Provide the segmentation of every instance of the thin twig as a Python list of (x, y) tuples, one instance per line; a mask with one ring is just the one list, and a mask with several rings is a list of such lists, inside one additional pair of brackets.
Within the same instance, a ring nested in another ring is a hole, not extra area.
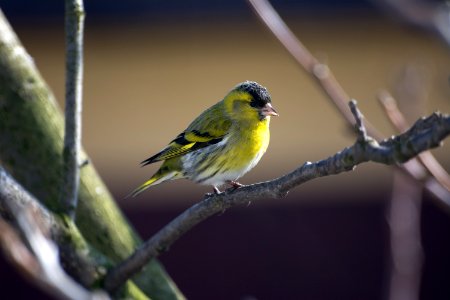
[(75, 216), (78, 199), (80, 160), (81, 136), (82, 85), (83, 75), (83, 39), (84, 17), (84, 9), (82, 0), (66, 0), (65, 8), (66, 12), (65, 26), (66, 32), (66, 96), (65, 119), (65, 130), (63, 156), (64, 162), (64, 180), (62, 190), (62, 202), (68, 215), (74, 220)]
[(370, 161), (386, 164), (393, 164), (402, 163), (410, 159), (422, 151), (438, 146), (444, 138), (450, 134), (450, 116), (436, 113), (427, 118), (420, 119), (406, 132), (398, 136), (379, 142), (366, 135), (362, 120), (362, 115), (356, 107), (356, 101), (351, 101), (350, 106), (359, 128), (358, 133), (358, 139), (355, 144), (328, 158), (314, 163), (308, 162), (295, 170), (279, 178), (269, 181), (242, 187), (235, 190), (228, 190), (221, 194), (208, 197), (185, 211), (148, 240), (131, 256), (109, 272), (105, 279), (104, 284), (106, 291), (113, 291), (120, 287), (126, 280), (136, 273), (150, 260), (154, 258), (167, 249), (181, 236), (203, 220), (232, 206), (243, 204), (263, 198), (279, 198), (284, 196), (293, 188), (315, 178), (337, 174), (352, 170), (359, 164)]
[[(418, 185), (414, 179), (398, 169), (394, 169), (391, 200), (386, 213), (389, 226), (390, 243), (389, 268), (389, 289), (387, 293), (389, 300), (399, 300), (408, 299), (415, 300), (419, 299), (420, 291), (421, 272), (423, 259), (420, 228), (423, 185)], [(399, 95), (399, 99), (404, 102), (407, 108), (404, 114), (400, 111), (394, 98), (385, 91), (379, 93), (379, 99), (385, 108), (387, 114), (400, 133), (406, 131), (409, 126), (405, 116), (408, 115), (410, 119), (422, 114), (422, 108), (427, 100), (424, 76), (412, 65), (405, 68), (396, 85)], [(418, 154), (423, 156), (429, 150)]]
[(413, 179), (397, 169), (394, 172), (394, 180), (391, 200), (387, 218), (389, 223), (390, 231), (390, 242), (391, 256), (390, 267), (389, 300), (415, 300), (419, 299), (421, 272), (423, 260), (423, 252), (421, 244), (420, 222), (422, 193), (423, 187), (417, 185)]
[[(248, 0), (254, 10), (263, 23), (273, 34), (293, 57), (297, 63), (301, 65), (309, 74), (313, 76), (333, 101), (333, 103), (340, 112), (350, 124), (354, 125), (354, 119), (348, 108), (347, 103), (351, 99), (336, 79), (330, 68), (325, 64), (319, 62), (295, 35), (268, 1), (264, 0)], [(377, 139), (381, 139), (381, 134), (366, 120), (365, 124), (368, 132), (371, 136)]]
[[(387, 115), (392, 123), (396, 128), (400, 132), (404, 132), (408, 128), (408, 124), (405, 118), (402, 113), (399, 109), (396, 101), (390, 93), (384, 90), (379, 93), (378, 97), (385, 110)], [(436, 159), (433, 154), (429, 151), (425, 151), (417, 156), (424, 166), (434, 177), (438, 182), (450, 192), (450, 175), (446, 171)]]
[(364, 117), (360, 111), (357, 107), (356, 102), (357, 101), (353, 100), (349, 103), (350, 109), (350, 110), (356, 121), (355, 124), (355, 128), (357, 133), (358, 141), (363, 143), (368, 141), (368, 137), (365, 126), (363, 122)]
[[(274, 35), (299, 64), (310, 74), (314, 76), (337, 108), (347, 121), (354, 126), (354, 121), (351, 115), (346, 108), (346, 104), (350, 98), (336, 79), (327, 65), (322, 64), (316, 59), (293, 33), (275, 10), (267, 0), (248, 0), (257, 15), (263, 23)], [(427, 177), (426, 171), (418, 160), (414, 158), (407, 163), (399, 166), (414, 178), (419, 181), (424, 181), (426, 189), (434, 195), (439, 205), (450, 211), (450, 193), (446, 193), (444, 188), (433, 178)], [(381, 140), (382, 134), (366, 120), (366, 126), (368, 134), (377, 140)]]

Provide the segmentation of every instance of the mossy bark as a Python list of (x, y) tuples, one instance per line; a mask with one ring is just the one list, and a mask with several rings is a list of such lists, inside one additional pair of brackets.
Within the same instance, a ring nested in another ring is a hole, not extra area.
[[(88, 244), (71, 218), (66, 215), (58, 215), (51, 212), (46, 208), (7, 173), (5, 169), (0, 164), (0, 219), (15, 220), (20, 219), (19, 212), (23, 213), (25, 211), (31, 212), (32, 217), (29, 220), (31, 226), (38, 226), (38, 230), (45, 234), (49, 233), (53, 241), (58, 245), (61, 264), (62, 264), (66, 272), (74, 278), (83, 286), (88, 289), (97, 289), (102, 287), (103, 279), (106, 271), (114, 265), (112, 261), (97, 250)], [(113, 295), (115, 299), (128, 299), (145, 300), (149, 299), (134, 283), (128, 280), (122, 289)], [(55, 293), (52, 284), (60, 285), (55, 289), (65, 289), (71, 286), (61, 286), (62, 282), (50, 282), (45, 288), (50, 295)], [(27, 279), (31, 280), (35, 276), (43, 276), (38, 280), (51, 280), (44, 274), (34, 274)], [(13, 222), (19, 232), (23, 230), (19, 222)], [(50, 262), (45, 268), (55, 268)]]
[[(62, 161), (64, 123), (62, 115), (53, 95), (37, 70), (31, 58), (20, 43), (4, 17), (0, 10), (0, 162), (19, 182), (51, 211), (55, 213), (61, 213), (63, 208), (60, 200), (62, 177)], [(82, 168), (81, 173), (76, 225), (86, 242), (114, 262), (118, 262), (129, 256), (140, 243), (140, 239), (124, 217), (91, 163)], [(184, 299), (182, 295), (157, 261), (152, 261), (135, 279), (140, 289), (153, 299)], [(86, 159), (86, 153), (81, 155)]]

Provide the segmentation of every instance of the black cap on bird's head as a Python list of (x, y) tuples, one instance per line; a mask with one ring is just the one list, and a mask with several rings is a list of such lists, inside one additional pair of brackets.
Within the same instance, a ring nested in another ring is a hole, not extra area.
[(272, 106), (271, 103), (271, 97), (269, 93), (266, 88), (259, 84), (255, 82), (251, 81), (246, 81), (236, 85), (235, 89), (249, 94), (253, 97), (250, 103), (251, 106), (260, 110), (263, 117), (268, 116), (278, 116), (278, 114)]
[(237, 85), (235, 89), (238, 90), (249, 93), (252, 97), (252, 101), (251, 105), (254, 107), (262, 107), (268, 103), (271, 103), (271, 98), (266, 88), (255, 82), (251, 81), (246, 81)]

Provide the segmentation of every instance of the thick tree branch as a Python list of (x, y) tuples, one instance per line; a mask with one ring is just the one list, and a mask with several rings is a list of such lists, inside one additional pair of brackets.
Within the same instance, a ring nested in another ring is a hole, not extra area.
[(0, 243), (4, 251), (13, 263), (21, 270), (32, 279), (31, 281), (41, 287), (49, 293), (59, 298), (76, 300), (103, 299), (110, 299), (107, 295), (101, 292), (96, 292), (92, 293), (73, 280), (63, 269), (59, 261), (59, 252), (57, 247), (46, 235), (50, 229), (45, 222), (38, 222), (40, 216), (33, 214), (29, 208), (15, 202), (13, 197), (4, 194), (5, 190), (12, 187), (14, 183), (2, 172), (0, 175), (0, 181), (6, 184), (6, 188), (1, 189), (1, 200), (3, 205), (7, 210), (23, 236), (30, 249), (29, 250), (11, 225), (6, 222), (0, 217), (0, 226), (1, 230), (0, 239)]
[[(346, 108), (346, 103), (351, 99), (336, 79), (328, 66), (319, 62), (309, 51), (294, 34), (267, 0), (248, 0), (257, 15), (263, 23), (274, 35), (304, 70), (314, 77), (339, 111), (349, 123), (353, 125), (354, 121), (351, 115)], [(450, 194), (432, 177), (427, 176), (426, 171), (417, 159), (412, 159), (411, 162), (399, 166), (414, 178), (420, 181), (426, 181), (425, 188), (435, 196), (436, 202), (450, 212)], [(368, 134), (377, 140), (382, 138), (381, 133), (367, 121), (365, 121)]]
[[(59, 263), (59, 254), (55, 244), (46, 237), (43, 232), (50, 233), (59, 240), (65, 234), (65, 230), (61, 227), (61, 223), (57, 221), (53, 215), (48, 211), (31, 195), (26, 191), (6, 173), (4, 169), (0, 167), (0, 216), (4, 216), (11, 220), (22, 233), (31, 251), (30, 253), (27, 248), (9, 225), (3, 221), (2, 226), (6, 229), (6, 233), (2, 231), (2, 241), (7, 238), (15, 244), (2, 244), (6, 252), (12, 252), (12, 249), (20, 249), (16, 255), (22, 256), (26, 257), (28, 262), (22, 266), (22, 270), (32, 277), (38, 282), (47, 286), (55, 293), (68, 299), (88, 299), (92, 298), (91, 293), (86, 290), (71, 279), (62, 269)], [(90, 263), (86, 264), (87, 258), (77, 259), (77, 255), (69, 255), (79, 264), (78, 279), (85, 284), (89, 285), (94, 283), (98, 276)]]
[(359, 164), (369, 161), (391, 165), (405, 162), (425, 150), (439, 146), (442, 140), (450, 134), (450, 116), (435, 113), (428, 117), (420, 119), (407, 131), (400, 135), (384, 140), (379, 143), (366, 134), (365, 128), (362, 122), (362, 115), (356, 107), (356, 101), (350, 102), (351, 110), (356, 120), (356, 127), (358, 138), (355, 144), (328, 158), (314, 163), (308, 162), (290, 173), (273, 180), (247, 186), (234, 190), (229, 190), (221, 194), (210, 196), (188, 209), (163, 228), (147, 241), (130, 257), (108, 273), (105, 279), (105, 290), (112, 291), (116, 289), (131, 276), (140, 270), (143, 265), (167, 249), (181, 236), (197, 224), (211, 216), (228, 208), (239, 204), (243, 204), (263, 198), (279, 198), (285, 195), (293, 188), (315, 178), (333, 175), (352, 170)]
[[(74, 299), (87, 299), (91, 296), (90, 292), (85, 293), (76, 287), (72, 279), (62, 274), (61, 266), (57, 265), (58, 255), (64, 269), (78, 282), (87, 289), (91, 289), (104, 274), (105, 270), (111, 266), (113, 262), (88, 244), (70, 219), (53, 214), (40, 204), (36, 198), (29, 193), (0, 166), (0, 213), (1, 227), (7, 231), (0, 231), (0, 242), (14, 241), (14, 243), (2, 244), (5, 253), (14, 255), (13, 262), (39, 286), (56, 293), (69, 299), (71, 293)], [(128, 299), (148, 299), (130, 280), (125, 288), (120, 292), (119, 296)], [(18, 231), (23, 232), (23, 241), (12, 231), (12, 227), (3, 220), (14, 224)], [(104, 297), (103, 293), (95, 293), (96, 297)], [(23, 244), (29, 245), (30, 251)], [(81, 295), (86, 294), (88, 298)], [(59, 247), (56, 250), (55, 244)]]
[(65, 8), (66, 51), (66, 94), (65, 117), (65, 129), (63, 155), (64, 164), (62, 194), (62, 202), (64, 203), (65, 211), (74, 220), (78, 199), (78, 193), (80, 177), (81, 126), (82, 94), (83, 66), (83, 39), (84, 17), (84, 9), (82, 0), (66, 0)]
[[(59, 108), (53, 95), (35, 66), (33, 61), (23, 46), (0, 10), (0, 163), (16, 180), (51, 212), (64, 212), (61, 201), (62, 165), (64, 122)], [(87, 164), (80, 171), (79, 203), (77, 209), (76, 226), (69, 222), (72, 230), (78, 234), (80, 238), (113, 262), (119, 262), (129, 256), (140, 243), (140, 239), (128, 223), (101, 179), (97, 173), (93, 164)], [(153, 260), (141, 273), (133, 279), (146, 294), (153, 298), (162, 299), (185, 299), (158, 261)], [(88, 156), (82, 151), (82, 162)], [(62, 254), (70, 252), (64, 250), (60, 249)]]

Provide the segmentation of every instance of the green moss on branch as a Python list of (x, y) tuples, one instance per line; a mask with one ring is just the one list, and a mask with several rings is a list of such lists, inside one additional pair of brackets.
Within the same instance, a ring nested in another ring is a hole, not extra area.
[[(52, 212), (59, 213), (62, 209), (59, 199), (61, 180), (63, 140), (63, 122), (62, 115), (51, 92), (38, 72), (32, 60), (18, 40), (0, 10), (0, 162), (17, 180)], [(82, 167), (79, 196), (79, 205), (77, 209), (77, 226), (87, 243), (114, 262), (124, 259), (141, 243), (139, 238), (123, 216), (92, 164)], [(156, 299), (180, 299), (184, 298), (158, 262), (153, 261), (135, 280), (145, 293)], [(82, 153), (82, 160), (87, 156)]]

